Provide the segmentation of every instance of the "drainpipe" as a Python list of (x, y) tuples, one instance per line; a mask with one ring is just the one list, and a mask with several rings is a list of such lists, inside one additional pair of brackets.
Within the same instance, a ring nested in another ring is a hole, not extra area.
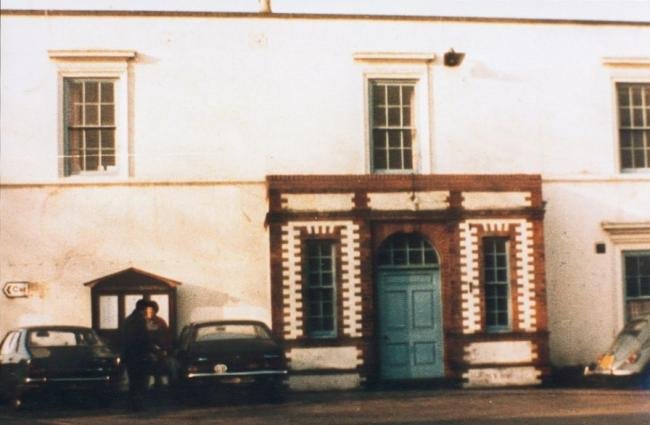
[(263, 13), (268, 14), (272, 13), (271, 6), (271, 0), (259, 0), (260, 6), (260, 13)]

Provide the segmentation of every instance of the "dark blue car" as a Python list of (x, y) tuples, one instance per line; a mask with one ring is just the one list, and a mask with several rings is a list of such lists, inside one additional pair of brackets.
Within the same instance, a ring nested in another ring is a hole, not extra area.
[(227, 393), (234, 388), (249, 390), (271, 401), (281, 401), (284, 395), (288, 370), (283, 348), (273, 337), (270, 330), (264, 323), (256, 321), (228, 321), (225, 320), (193, 323), (184, 327), (180, 335), (178, 345), (174, 353), (173, 382), (185, 397), (189, 394), (196, 396)]
[(14, 329), (7, 333), (0, 346), (0, 395), (9, 400), (14, 407), (20, 407), (25, 396), (50, 391), (58, 392), (75, 390), (87, 392), (91, 390), (100, 402), (110, 402), (115, 394), (118, 385), (120, 373), (120, 358), (97, 335), (92, 329), (86, 327), (70, 326), (36, 326)]

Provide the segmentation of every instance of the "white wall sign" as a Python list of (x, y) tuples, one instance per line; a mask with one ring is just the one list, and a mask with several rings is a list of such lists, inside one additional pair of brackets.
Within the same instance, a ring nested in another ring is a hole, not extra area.
[(7, 298), (16, 298), (27, 297), (29, 294), (29, 282), (6, 282), (3, 287), (3, 292)]

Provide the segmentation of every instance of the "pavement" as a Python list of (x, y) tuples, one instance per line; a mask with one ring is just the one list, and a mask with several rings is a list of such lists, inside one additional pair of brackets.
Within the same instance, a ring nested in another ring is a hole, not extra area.
[(431, 424), (454, 425), (650, 425), (650, 391), (637, 389), (577, 388), (527, 388), (523, 389), (494, 389), (472, 390), (450, 389), (398, 389), (367, 391), (292, 393), (283, 404), (274, 404), (231, 397), (227, 399), (212, 399), (199, 404), (181, 404), (164, 395), (151, 398), (143, 412), (133, 413), (126, 411), (124, 400), (119, 400), (111, 407), (98, 407), (74, 397), (66, 397), (41, 401), (16, 412), (6, 405), (0, 406), (0, 424), (13, 425), (21, 424), (48, 425), (89, 425), (100, 424), (123, 425), (149, 424), (252, 425), (280, 424), (299, 425), (420, 425)]

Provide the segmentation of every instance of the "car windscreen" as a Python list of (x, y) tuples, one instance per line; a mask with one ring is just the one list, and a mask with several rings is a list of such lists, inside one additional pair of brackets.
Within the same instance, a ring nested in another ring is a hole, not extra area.
[(29, 348), (43, 347), (84, 346), (92, 347), (104, 345), (91, 331), (75, 330), (47, 329), (31, 330), (27, 336), (27, 344)]
[(270, 339), (271, 337), (266, 329), (260, 325), (252, 324), (215, 324), (197, 327), (194, 341), (199, 342), (221, 340), (250, 339)]
[(621, 334), (625, 334), (629, 335), (638, 336), (643, 329), (648, 325), (648, 321), (645, 319), (637, 319), (639, 320), (634, 320), (627, 323), (621, 333)]

